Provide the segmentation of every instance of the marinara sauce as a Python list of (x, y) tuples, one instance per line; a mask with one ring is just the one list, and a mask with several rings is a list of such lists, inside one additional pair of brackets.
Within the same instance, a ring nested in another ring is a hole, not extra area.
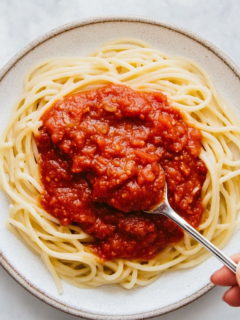
[(79, 224), (83, 230), (95, 238), (95, 242), (88, 245), (90, 250), (97, 254), (102, 260), (110, 260), (116, 258), (136, 258), (144, 260), (151, 259), (167, 245), (177, 243), (183, 236), (182, 230), (167, 218), (161, 215), (152, 215), (142, 212), (152, 208), (160, 202), (163, 196), (166, 174), (169, 202), (173, 209), (196, 228), (199, 224), (203, 210), (200, 197), (202, 185), (206, 177), (207, 170), (205, 164), (198, 158), (201, 147), (201, 135), (200, 131), (186, 124), (180, 112), (169, 105), (165, 95), (159, 92), (141, 93), (125, 86), (112, 84), (100, 89), (73, 94), (58, 101), (42, 115), (43, 124), (36, 139), (39, 152), (39, 163), (41, 179), (44, 190), (40, 197), (40, 202), (45, 210), (59, 219), (62, 225)]

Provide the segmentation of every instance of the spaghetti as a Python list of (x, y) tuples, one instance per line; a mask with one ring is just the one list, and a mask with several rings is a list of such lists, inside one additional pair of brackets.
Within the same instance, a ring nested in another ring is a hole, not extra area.
[(165, 94), (171, 106), (181, 111), (188, 125), (201, 130), (202, 136), (202, 147), (200, 158), (206, 165), (208, 172), (202, 188), (202, 201), (204, 212), (199, 227), (199, 231), (221, 249), (229, 240), (236, 225), (237, 213), (240, 207), (239, 194), (239, 176), (240, 124), (232, 110), (217, 92), (207, 74), (192, 61), (182, 58), (170, 57), (150, 47), (143, 42), (132, 39), (118, 39), (105, 44), (88, 57), (82, 58), (57, 58), (42, 62), (33, 67), (25, 76), (23, 93), (14, 107), (8, 124), (2, 135), (0, 143), (0, 181), (4, 190), (11, 197), (10, 216), (7, 222), (9, 228), (40, 256), (55, 279), (61, 294), (62, 290), (60, 278), (73, 285), (81, 287), (94, 287), (104, 284), (118, 283), (129, 290), (133, 287), (146, 285), (156, 280), (163, 272), (191, 267), (204, 261), (209, 255), (203, 248), (186, 234), (180, 242), (166, 246), (158, 255), (147, 261), (138, 259), (114, 259), (110, 261), (101, 261), (92, 253), (87, 244), (92, 243), (94, 239), (76, 224), (61, 225), (59, 219), (43, 209), (38, 199), (44, 191), (36, 160), (40, 154), (35, 140), (43, 124), (42, 118), (46, 111), (64, 97), (80, 92), (99, 89), (109, 84), (125, 85), (139, 92), (161, 92)]

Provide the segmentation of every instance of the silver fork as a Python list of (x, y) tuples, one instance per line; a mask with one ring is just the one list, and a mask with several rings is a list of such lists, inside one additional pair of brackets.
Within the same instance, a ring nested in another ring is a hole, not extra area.
[(209, 241), (205, 238), (195, 229), (189, 224), (173, 210), (169, 204), (167, 196), (167, 185), (166, 183), (165, 190), (165, 198), (163, 202), (159, 204), (156, 208), (151, 211), (145, 211), (146, 213), (153, 214), (161, 214), (169, 218), (173, 221), (179, 226), (187, 232), (207, 249), (218, 259), (224, 264), (233, 272), (236, 274), (237, 266), (237, 264)]

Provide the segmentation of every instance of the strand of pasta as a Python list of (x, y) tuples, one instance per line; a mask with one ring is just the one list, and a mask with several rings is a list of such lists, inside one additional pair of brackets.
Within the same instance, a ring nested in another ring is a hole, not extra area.
[(177, 244), (166, 248), (154, 259), (146, 262), (121, 259), (101, 263), (96, 256), (92, 254), (83, 243), (94, 240), (77, 226), (62, 227), (57, 219), (46, 212), (38, 205), (37, 196), (42, 191), (36, 163), (37, 149), (33, 138), (41, 125), (40, 117), (54, 102), (71, 93), (98, 88), (109, 83), (122, 83), (141, 91), (163, 91), (173, 106), (181, 110), (188, 123), (203, 131), (203, 149), (200, 157), (208, 167), (208, 175), (202, 189), (202, 194), (205, 211), (199, 230), (203, 235), (221, 248), (229, 241), (236, 225), (237, 213), (240, 208), (240, 194), (239, 189), (240, 161), (234, 153), (229, 143), (230, 141), (240, 152), (240, 123), (232, 110), (217, 92), (211, 80), (204, 70), (194, 62), (184, 58), (172, 57), (150, 47), (146, 43), (132, 39), (118, 39), (104, 45), (85, 58), (56, 58), (40, 62), (29, 70), (25, 76), (23, 92), (13, 108), (10, 119), (0, 139), (0, 185), (11, 198), (10, 216), (6, 225), (40, 256), (55, 280), (60, 294), (62, 290), (60, 279), (79, 287), (95, 287), (103, 284), (118, 283), (127, 289), (152, 283), (161, 276), (162, 272), (178, 270), (195, 266), (210, 257), (203, 247), (186, 234), (184, 240)]

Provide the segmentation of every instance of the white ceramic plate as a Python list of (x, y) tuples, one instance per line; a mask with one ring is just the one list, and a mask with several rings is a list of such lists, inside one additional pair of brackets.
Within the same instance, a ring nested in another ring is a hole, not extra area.
[[(210, 43), (189, 31), (172, 25), (139, 17), (125, 16), (93, 18), (89, 20), (79, 21), (63, 26), (50, 32), (34, 41), (17, 54), (0, 72), (0, 134), (7, 123), (13, 105), (22, 91), (24, 75), (31, 66), (44, 59), (62, 56), (84, 56), (92, 51), (108, 40), (120, 37), (133, 37), (146, 41), (156, 48), (169, 54), (188, 57), (201, 64), (210, 75), (219, 91), (231, 104), (240, 118), (240, 71), (228, 57)], [(69, 313), (91, 319), (145, 319), (172, 311), (194, 300), (210, 290), (212, 286), (209, 282), (209, 277), (220, 265), (215, 258), (211, 258), (199, 266), (192, 269), (180, 271), (164, 275), (157, 281), (149, 286), (128, 291), (118, 286), (104, 286), (94, 289), (78, 289), (64, 283), (64, 294), (59, 296), (53, 280), (40, 259), (32, 253), (14, 236), (6, 229), (5, 221), (8, 216), (9, 203), (6, 196), (0, 192), (0, 263), (21, 285), (37, 297), (53, 306)], [(240, 250), (240, 230), (238, 230), (224, 250), (229, 255)]]

